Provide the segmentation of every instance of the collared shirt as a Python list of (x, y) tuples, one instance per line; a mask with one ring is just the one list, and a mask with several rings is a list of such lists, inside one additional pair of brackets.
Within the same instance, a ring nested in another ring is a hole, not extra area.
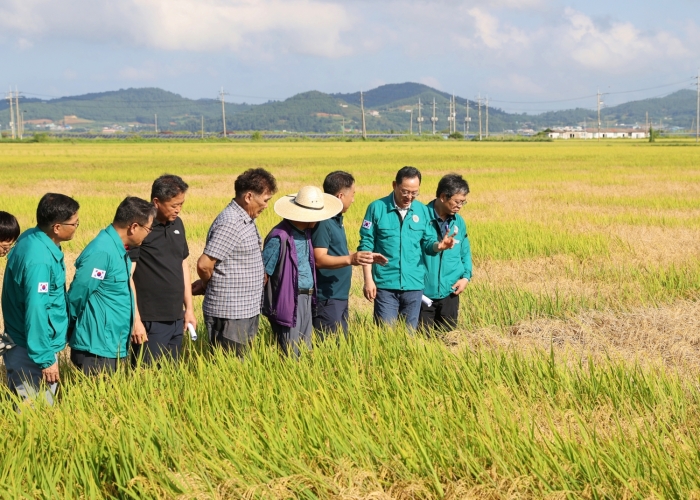
[(154, 220), (151, 231), (140, 246), (129, 250), (129, 256), (136, 265), (133, 276), (139, 313), (142, 321), (175, 321), (183, 318), (184, 314), (183, 306), (185, 288), (183, 270), (183, 262), (189, 255), (185, 229), (181, 219), (177, 219), (163, 223)]
[(209, 230), (204, 253), (217, 261), (211, 278), (208, 284), (203, 305), (203, 311), (206, 316), (227, 319), (248, 319), (260, 314), (264, 277), (264, 270), (261, 251), (262, 241), (254, 220), (233, 200), (217, 217)]
[(131, 261), (119, 235), (111, 224), (99, 233), (85, 248), (76, 261), (76, 272), (68, 293), (71, 323), (75, 325), (69, 344), (72, 348), (108, 358), (124, 358), (128, 353), (127, 346), (133, 324), (134, 310), (134, 298), (130, 283)]
[(60, 248), (42, 231), (37, 226), (23, 233), (9, 254), (5, 270), (2, 295), (2, 307), (5, 329), (16, 344), (27, 349), (30, 359), (43, 369), (51, 366), (56, 362), (55, 354), (65, 347), (68, 325), (65, 286), (65, 270), (63, 254)]
[[(292, 224), (288, 224), (293, 228), (293, 238), (297, 254), (298, 268), (298, 289), (310, 289), (314, 287), (314, 279), (310, 263), (309, 245), (304, 231), (301, 231)], [(265, 272), (270, 276), (274, 273), (280, 253), (280, 241), (279, 237), (269, 238), (263, 250), (263, 260), (265, 268)]]
[(395, 193), (392, 197), (393, 206), (400, 216), (402, 220), (404, 220), (408, 212), (411, 208), (411, 206), (403, 208), (404, 207), (399, 207), (397, 203), (396, 202)]
[(434, 220), (440, 228), (440, 238), (442, 238), (450, 228), (452, 224), (456, 219), (455, 214), (450, 214), (443, 220), (439, 215), (435, 209), (433, 201), (432, 213)]
[(405, 218), (401, 218), (392, 193), (386, 197), (375, 201), (368, 206), (360, 231), (360, 243), (357, 251), (368, 251), (380, 253), (389, 259), (386, 266), (372, 265), (372, 273), (376, 286), (381, 289), (407, 291), (423, 290), (426, 268), (422, 258), (423, 253), (430, 255), (436, 255), (435, 243), (438, 241), (433, 232), (428, 231), (430, 214), (426, 206), (416, 200), (412, 201)]
[[(343, 223), (343, 217), (342, 213), (330, 219), (318, 223), (312, 230), (312, 242), (314, 248), (327, 248), (329, 256), (345, 256), (349, 255), (346, 235)], [(336, 269), (316, 269), (318, 293), (319, 300), (348, 300), (351, 283), (352, 271), (351, 265)]]

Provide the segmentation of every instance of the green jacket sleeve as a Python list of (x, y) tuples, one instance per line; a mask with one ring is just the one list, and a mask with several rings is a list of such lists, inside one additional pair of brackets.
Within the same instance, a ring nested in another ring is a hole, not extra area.
[(466, 278), (471, 280), (472, 276), (472, 257), (469, 239), (466, 227), (466, 223), (463, 229), (464, 229), (462, 242), (460, 243), (461, 247), (461, 257), (464, 268), (464, 272), (461, 278)]
[(360, 241), (357, 251), (367, 251), (371, 252), (375, 251), (375, 240), (376, 222), (372, 205), (368, 206), (368, 207), (360, 229)]
[(70, 324), (74, 325), (78, 318), (83, 312), (90, 297), (98, 288), (102, 283), (105, 276), (103, 273), (102, 278), (96, 275), (101, 271), (106, 272), (109, 266), (109, 257), (107, 253), (103, 252), (95, 252), (78, 259), (74, 280), (71, 284), (68, 295), (70, 318)]
[(439, 243), (442, 240), (436, 236), (436, 232), (430, 220), (430, 218), (426, 212), (424, 215), (425, 225), (422, 239), (421, 240), (421, 246), (425, 254), (431, 256), (435, 256), (440, 252), (436, 252), (434, 248), (435, 243)]
[(50, 268), (47, 264), (35, 263), (26, 268), (22, 287), (26, 306), (25, 321), (25, 328), (27, 343), (27, 349), (30, 359), (43, 369), (50, 367), (56, 362), (55, 355), (51, 346), (51, 333), (52, 328), (49, 322), (48, 308), (49, 304), (50, 280)]

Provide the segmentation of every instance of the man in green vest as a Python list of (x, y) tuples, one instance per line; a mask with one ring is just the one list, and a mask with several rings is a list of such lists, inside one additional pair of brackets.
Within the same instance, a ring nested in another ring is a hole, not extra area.
[(457, 174), (448, 174), (439, 181), (435, 199), (426, 205), (430, 216), (430, 229), (436, 237), (447, 232), (454, 235), (455, 247), (434, 256), (425, 254), (424, 259), (427, 270), (423, 295), (430, 300), (422, 302), (419, 323), (422, 330), (427, 332), (432, 329), (451, 330), (456, 327), (459, 309), (459, 296), (467, 286), (472, 276), (472, 262), (470, 245), (465, 221), (458, 213), (465, 203), (469, 188), (467, 181)]
[(61, 243), (72, 239), (79, 224), (79, 203), (66, 195), (48, 192), (40, 199), (36, 214), (37, 226), (24, 232), (10, 252), (4, 274), (2, 305), (6, 333), (14, 346), (3, 354), (10, 389), (26, 399), (33, 399), (40, 395), (51, 405), (59, 383), (58, 353), (65, 347), (68, 325), (65, 286), (65, 268)]
[(357, 250), (378, 253), (386, 257), (388, 261), (385, 265), (363, 266), (363, 272), (365, 283), (363, 292), (367, 299), (374, 302), (374, 322), (393, 324), (400, 316), (411, 330), (415, 330), (417, 326), (425, 278), (426, 269), (423, 254), (436, 255), (455, 246), (453, 235), (445, 233), (443, 237), (436, 236), (429, 226), (430, 214), (426, 206), (418, 201), (421, 179), (421, 173), (415, 167), (405, 166), (397, 172), (392, 191), (387, 197), (372, 202), (368, 207), (360, 231), (360, 243)]
[(128, 354), (128, 341), (132, 331), (134, 315), (134, 294), (130, 284), (131, 266), (128, 249), (139, 246), (152, 229), (152, 225), (156, 210), (152, 203), (136, 197), (127, 197), (119, 204), (112, 224), (98, 234), (83, 251), (76, 262), (76, 272), (68, 294), (71, 324), (74, 328), (69, 344), (71, 348), (71, 361), (86, 374), (90, 375), (102, 372), (114, 372), (117, 368), (118, 362)]

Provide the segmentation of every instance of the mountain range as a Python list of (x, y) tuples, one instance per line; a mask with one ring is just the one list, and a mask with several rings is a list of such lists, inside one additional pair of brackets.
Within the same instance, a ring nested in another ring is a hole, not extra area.
[[(74, 129), (95, 130), (105, 125), (117, 124), (137, 130), (153, 128), (157, 116), (160, 131), (199, 131), (203, 122), (206, 131), (222, 131), (222, 105), (220, 101), (209, 99), (192, 100), (158, 88), (131, 88), (122, 90), (45, 100), (33, 98), (21, 98), (20, 105), (26, 123), (44, 127), (49, 121), (56, 125), (72, 123)], [(258, 105), (225, 103), (227, 131), (246, 131), (341, 132), (343, 124), (348, 131), (361, 129), (360, 92), (344, 94), (329, 94), (310, 90), (281, 101), (271, 101)], [(418, 102), (420, 98), (423, 132), (432, 131), (431, 118), (434, 100), (438, 131), (447, 129), (450, 95), (423, 84), (405, 83), (384, 85), (363, 93), (367, 131), (395, 132), (408, 131), (413, 117), (413, 132), (418, 133)], [(665, 127), (691, 128), (694, 122), (696, 106), (696, 93), (690, 90), (680, 90), (664, 97), (634, 101), (603, 109), (602, 120), (603, 126), (645, 124), (647, 112), (655, 124), (662, 122)], [(497, 107), (489, 107), (489, 128), (492, 133), (527, 128), (537, 129), (559, 126), (577, 126), (586, 121), (591, 127), (597, 120), (595, 110), (580, 108), (535, 114), (505, 112)], [(457, 130), (462, 130), (466, 114), (467, 98), (455, 97), (457, 104)], [(478, 130), (477, 103), (469, 99), (470, 117), (470, 133)], [(8, 100), (0, 102), (0, 128), (7, 129), (9, 120)], [(485, 128), (486, 110), (482, 105), (482, 122)]]

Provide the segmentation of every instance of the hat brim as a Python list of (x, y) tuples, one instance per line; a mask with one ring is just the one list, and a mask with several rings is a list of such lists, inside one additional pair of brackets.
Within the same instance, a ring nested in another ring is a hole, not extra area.
[(282, 197), (275, 202), (274, 210), (281, 218), (299, 222), (318, 222), (333, 217), (342, 211), (343, 207), (341, 200), (334, 196), (323, 192), (324, 200), (324, 208), (319, 210), (307, 208), (301, 206), (295, 203), (296, 193)]

